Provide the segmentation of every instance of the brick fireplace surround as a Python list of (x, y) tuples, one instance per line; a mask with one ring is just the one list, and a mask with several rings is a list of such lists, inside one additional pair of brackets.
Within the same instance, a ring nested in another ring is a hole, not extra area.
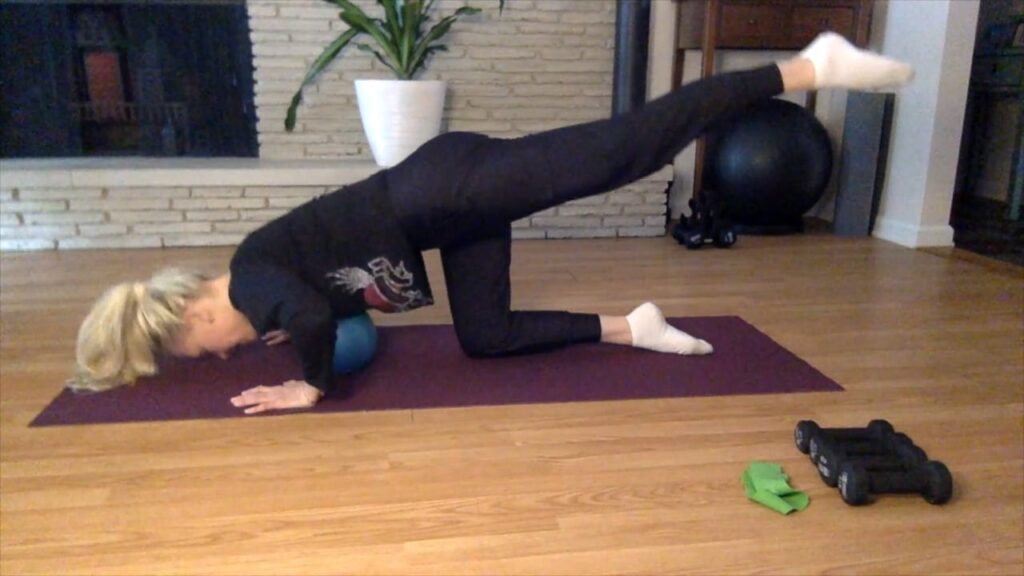
[[(345, 27), (337, 18), (337, 8), (319, 0), (251, 0), (247, 1), (254, 57), (260, 157), (243, 159), (129, 158), (20, 159), (0, 161), (0, 250), (29, 250), (234, 245), (253, 228), (318, 194), (361, 179), (376, 171), (360, 123), (352, 82), (356, 78), (388, 78), (388, 71), (366, 54), (352, 49), (325, 73), (314, 87), (307, 88), (294, 133), (283, 129), (284, 112), (309, 63)], [(498, 137), (512, 137), (608, 116), (611, 107), (615, 12), (615, 0), (510, 0), (499, 17), (496, 0), (470, 0), (485, 12), (459, 21), (446, 41), (450, 51), (437, 55), (421, 78), (449, 81), (445, 129), (475, 131)], [(515, 238), (566, 238), (664, 235), (670, 166), (646, 179), (602, 196), (576, 201), (533, 215), (514, 224)], [(440, 0), (440, 12), (447, 15), (465, 1)], [(377, 10), (375, 0), (358, 0), (367, 11)]]

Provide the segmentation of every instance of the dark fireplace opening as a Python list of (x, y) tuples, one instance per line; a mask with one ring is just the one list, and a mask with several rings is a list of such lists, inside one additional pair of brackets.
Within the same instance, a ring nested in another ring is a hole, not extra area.
[(157, 2), (139, 0), (114, 2), (4, 2), (0, 11), (0, 158), (101, 156), (214, 157), (258, 155), (253, 89), (252, 49), (244, 0), (207, 2)]

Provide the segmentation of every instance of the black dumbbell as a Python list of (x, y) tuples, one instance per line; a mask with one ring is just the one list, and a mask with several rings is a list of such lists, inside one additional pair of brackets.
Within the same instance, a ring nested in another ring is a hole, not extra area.
[(795, 429), (794, 434), (796, 446), (801, 452), (807, 454), (810, 448), (810, 441), (813, 436), (823, 433), (841, 441), (846, 440), (872, 440), (882, 438), (888, 434), (894, 433), (894, 427), (886, 420), (872, 420), (866, 428), (821, 428), (816, 422), (809, 420), (799, 421)]
[[(853, 458), (873, 457), (895, 459), (905, 456), (914, 460), (921, 460), (920, 455), (924, 453), (915, 446), (910, 438), (904, 434), (889, 432), (891, 425), (883, 421), (873, 421), (868, 430), (876, 436), (872, 441), (859, 438), (860, 434), (845, 436), (854, 439), (843, 441), (837, 440), (833, 435), (820, 431), (813, 433), (810, 439), (808, 451), (812, 462), (818, 470), (824, 482), (833, 488), (836, 484), (838, 467), (841, 462)], [(828, 450), (828, 456), (822, 453)]]
[[(804, 454), (810, 453), (812, 438), (820, 434), (826, 434), (839, 441), (856, 441), (860, 440), (867, 441), (879, 440), (896, 431), (888, 421), (882, 420), (872, 420), (866, 428), (833, 428), (823, 429), (815, 421), (806, 420), (798, 422), (794, 432), (794, 437), (797, 448)], [(816, 460), (816, 454), (812, 454), (812, 460)]]
[(849, 461), (842, 464), (839, 470), (838, 483), (840, 493), (844, 501), (850, 505), (860, 505), (868, 502), (870, 494), (893, 493), (920, 493), (928, 503), (937, 505), (947, 503), (952, 496), (953, 486), (952, 477), (948, 469), (943, 463), (936, 461), (927, 461), (904, 471), (882, 470), (869, 470), (856, 461)]
[(849, 451), (848, 445), (824, 442), (820, 449), (816, 466), (823, 481), (830, 487), (835, 487), (838, 481), (838, 472), (844, 462), (855, 462), (870, 471), (905, 471), (925, 463), (928, 459), (924, 450), (916, 446), (904, 435), (896, 434), (889, 441), (872, 446), (875, 450)]
[(927, 461), (927, 454), (917, 446), (904, 434), (894, 434), (881, 441), (872, 443), (840, 443), (826, 436), (817, 436), (813, 440), (816, 459), (814, 463), (826, 484), (835, 486), (840, 465), (847, 461), (857, 461), (869, 469), (900, 469)]
[(732, 226), (726, 225), (718, 225), (713, 233), (713, 245), (720, 248), (726, 248), (730, 247), (736, 243), (737, 237), (735, 231)]
[(810, 439), (809, 454), (812, 463), (816, 464), (820, 462), (824, 451), (828, 449), (835, 452), (841, 449), (846, 453), (855, 454), (871, 454), (882, 455), (891, 453), (893, 450), (888, 442), (881, 441), (875, 442), (840, 442), (829, 436), (821, 434), (817, 434)]
[(686, 248), (692, 250), (698, 249), (702, 247), (705, 241), (705, 237), (702, 231), (688, 231), (683, 234), (683, 242)]
[(911, 438), (904, 433), (894, 433), (873, 441), (839, 441), (830, 436), (821, 434), (812, 437), (809, 452), (815, 456), (815, 462), (819, 458), (822, 451), (828, 449), (834, 452), (839, 451), (850, 457), (878, 455), (894, 455), (899, 456), (905, 453), (916, 456), (924, 451), (915, 446)]

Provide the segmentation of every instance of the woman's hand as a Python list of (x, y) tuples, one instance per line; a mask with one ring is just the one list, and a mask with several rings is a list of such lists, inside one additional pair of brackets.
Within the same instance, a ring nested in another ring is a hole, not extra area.
[(285, 409), (307, 408), (315, 405), (323, 395), (320, 390), (304, 381), (290, 380), (279, 386), (260, 386), (246, 390), (231, 399), (231, 403), (236, 407), (248, 407), (244, 414), (254, 414), (270, 410)]
[(285, 330), (273, 330), (263, 335), (262, 339), (268, 346), (272, 346), (286, 342), (291, 338)]

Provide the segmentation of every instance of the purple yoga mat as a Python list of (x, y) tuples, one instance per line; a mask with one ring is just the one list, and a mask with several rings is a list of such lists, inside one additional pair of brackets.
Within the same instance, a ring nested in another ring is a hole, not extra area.
[[(495, 359), (470, 359), (461, 352), (451, 325), (380, 327), (377, 359), (365, 371), (338, 379), (350, 392), (326, 396), (311, 412), (357, 411), (675, 397), (822, 391), (839, 391), (842, 387), (738, 317), (670, 318), (670, 324), (713, 343), (715, 354), (695, 357), (656, 353), (622, 346), (595, 344), (578, 345), (546, 353)], [(231, 417), (244, 416), (228, 399), (248, 387), (277, 384), (302, 377), (298, 359), (290, 345), (268, 347), (260, 343), (241, 349), (230, 359), (166, 360), (158, 376), (140, 380), (136, 385), (95, 394), (76, 394), (66, 389), (30, 424), (34, 426)]]

